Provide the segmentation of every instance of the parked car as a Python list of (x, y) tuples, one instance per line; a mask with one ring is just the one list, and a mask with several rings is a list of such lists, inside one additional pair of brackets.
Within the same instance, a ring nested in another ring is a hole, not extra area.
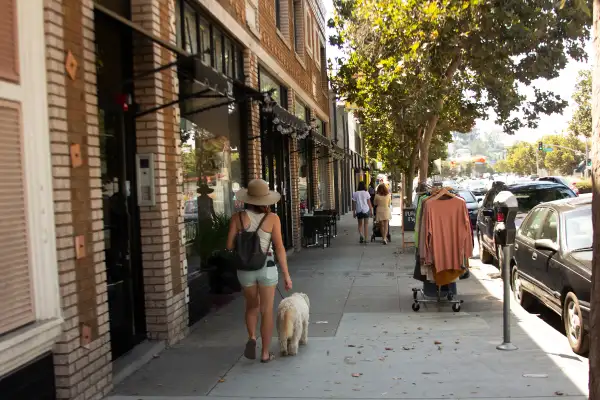
[(585, 194), (577, 198), (571, 198), (540, 204), (532, 209), (517, 232), (513, 256), (511, 260), (512, 271), (511, 280), (514, 296), (517, 302), (526, 307), (532, 298), (536, 298), (542, 303), (562, 317), (566, 334), (574, 353), (585, 355), (589, 347), (588, 334), (591, 291), (591, 271), (593, 228), (592, 223), (591, 194)]
[(479, 243), (480, 260), (485, 263), (490, 263), (495, 260), (501, 263), (502, 252), (499, 246), (495, 242), (493, 232), (499, 216), (493, 211), (493, 201), (497, 194), (502, 191), (510, 191), (516, 196), (518, 203), (518, 207), (517, 218), (515, 222), (518, 228), (520, 224), (531, 209), (541, 203), (566, 198), (576, 197), (575, 193), (570, 189), (561, 184), (547, 181), (531, 181), (524, 183), (519, 183), (507, 185), (502, 182), (495, 182), (487, 193), (478, 211), (477, 218), (477, 235)]
[(456, 193), (465, 200), (471, 223), (471, 229), (475, 230), (477, 219), (477, 213), (479, 206), (478, 202), (477, 202), (476, 198), (472, 192), (466, 189), (458, 188), (460, 189), (456, 189)]
[(579, 195), (579, 191), (576, 185), (576, 181), (563, 177), (559, 176), (549, 176), (545, 177), (541, 177), (537, 179), (540, 181), (550, 181), (562, 184), (572, 189), (576, 195)]
[(483, 199), (489, 188), (488, 187), (490, 181), (488, 180), (472, 180), (468, 182), (467, 182), (465, 186), (469, 189), (476, 198), (478, 201), (482, 199)]

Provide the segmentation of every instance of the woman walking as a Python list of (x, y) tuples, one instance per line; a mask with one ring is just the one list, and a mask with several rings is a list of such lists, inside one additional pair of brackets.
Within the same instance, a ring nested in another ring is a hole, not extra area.
[(261, 323), (260, 330), (262, 345), (261, 362), (266, 363), (274, 359), (274, 355), (269, 352), (273, 329), (273, 308), (276, 284), (278, 284), (278, 271), (275, 262), (275, 255), (278, 262), (285, 281), (285, 289), (289, 291), (292, 287), (292, 282), (289, 274), (285, 249), (283, 244), (280, 219), (277, 214), (270, 212), (270, 206), (278, 202), (280, 198), (280, 194), (269, 189), (268, 183), (261, 179), (254, 179), (248, 185), (248, 189), (240, 189), (236, 194), (236, 198), (246, 204), (246, 210), (233, 215), (230, 222), (226, 249), (233, 250), (236, 244), (236, 236), (243, 232), (255, 232), (258, 237), (262, 253), (267, 255), (264, 266), (257, 270), (238, 270), (237, 275), (243, 290), (245, 301), (245, 320), (248, 333), (248, 339), (244, 353), (245, 357), (255, 360), (257, 340), (256, 331), (260, 311)]
[(383, 238), (383, 244), (387, 246), (387, 241), (389, 229), (389, 222), (391, 219), (391, 211), (390, 207), (391, 203), (391, 197), (388, 188), (383, 182), (382, 184), (378, 185), (374, 201), (374, 205), (376, 209), (376, 220), (380, 225), (381, 234)]
[(358, 190), (352, 194), (352, 199), (353, 217), (358, 219), (358, 229), (360, 237), (360, 243), (367, 243), (368, 231), (368, 222), (369, 218), (372, 213), (373, 206), (370, 199), (365, 182), (361, 181), (358, 186)]

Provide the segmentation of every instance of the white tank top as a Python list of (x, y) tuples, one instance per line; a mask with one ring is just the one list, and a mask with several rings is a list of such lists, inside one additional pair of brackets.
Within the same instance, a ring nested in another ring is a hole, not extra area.
[[(247, 231), (249, 232), (253, 232), (257, 231), (258, 226), (265, 215), (264, 213), (256, 213), (252, 211), (246, 210), (246, 214), (247, 214), (250, 220), (250, 225)], [(259, 228), (257, 234), (259, 237), (262, 251), (265, 253), (272, 250), (272, 243), (270, 247), (271, 237), (271, 233), (266, 232)]]

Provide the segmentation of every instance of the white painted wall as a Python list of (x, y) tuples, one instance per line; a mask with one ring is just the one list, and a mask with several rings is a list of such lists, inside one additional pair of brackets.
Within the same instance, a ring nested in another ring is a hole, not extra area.
[(62, 330), (62, 323), (56, 251), (51, 159), (48, 114), (44, 27), (43, 0), (17, 0), (17, 7), (20, 80), (20, 84), (16, 84), (0, 81), (0, 99), (20, 102), (22, 113), (26, 192), (30, 194), (27, 199), (30, 260), (36, 322), (1, 337), (0, 342), (0, 377), (26, 363), (51, 349)]

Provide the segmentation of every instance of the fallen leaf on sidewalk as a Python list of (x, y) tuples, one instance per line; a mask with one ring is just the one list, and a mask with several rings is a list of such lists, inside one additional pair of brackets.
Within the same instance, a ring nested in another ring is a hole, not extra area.
[(424, 329), (421, 327), (416, 328), (419, 330), (420, 330)]
[(352, 344), (348, 344), (350, 345), (347, 345), (347, 347), (356, 347), (356, 346)]
[(362, 373), (352, 373), (352, 377), (356, 377), (355, 378), (362, 376)]
[(556, 390), (555, 395), (559, 396), (563, 396), (564, 394), (564, 393), (560, 391), (557, 391)]
[(390, 351), (394, 349), (390, 347), (386, 347), (385, 350)]
[(394, 377), (393, 380), (400, 380), (403, 378), (398, 377)]
[(413, 346), (412, 348), (407, 346), (403, 346), (402, 349), (405, 350), (413, 350), (414, 348)]
[(360, 388), (354, 388), (351, 390), (356, 391), (360, 391)]
[(225, 382), (225, 379), (219, 379), (219, 381), (217, 382), (221, 383)]
[(434, 343), (436, 345), (440, 345), (443, 343), (441, 341), (437, 340), (435, 340)]
[(385, 359), (385, 357), (381, 356), (383, 357), (379, 357), (380, 362), (381, 361), (384, 361)]

